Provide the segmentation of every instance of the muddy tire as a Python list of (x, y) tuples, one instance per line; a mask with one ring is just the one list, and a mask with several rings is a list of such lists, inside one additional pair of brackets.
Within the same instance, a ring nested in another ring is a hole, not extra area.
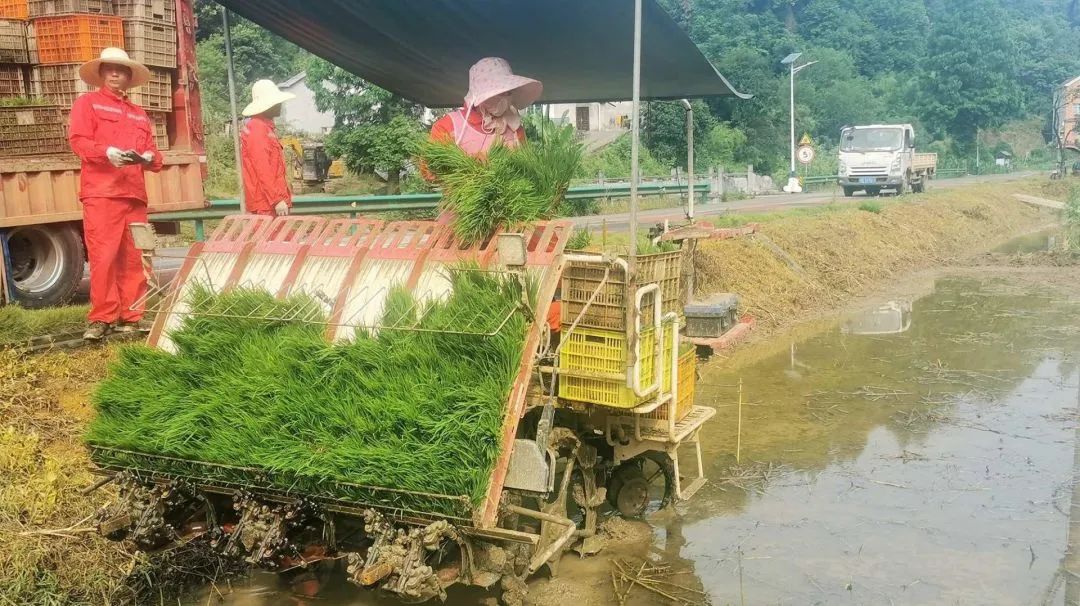
[(607, 501), (625, 518), (640, 518), (665, 508), (670, 504), (674, 496), (674, 468), (670, 458), (663, 453), (649, 452), (623, 463), (613, 473), (608, 485)]
[(71, 299), (82, 280), (86, 256), (82, 235), (75, 224), (17, 226), (7, 231), (15, 299), (28, 308), (41, 308), (59, 305), (67, 302)]

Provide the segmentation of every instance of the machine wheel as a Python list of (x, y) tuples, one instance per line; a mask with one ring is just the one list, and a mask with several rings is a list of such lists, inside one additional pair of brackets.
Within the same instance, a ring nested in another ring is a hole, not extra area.
[(909, 186), (909, 178), (905, 176), (897, 187), (895, 191), (895, 196), (899, 196), (903, 195), (908, 192)]
[(880, 187), (869, 187), (865, 189), (865, 193), (867, 196), (871, 196), (875, 197), (880, 195), (881, 191)]
[(669, 457), (662, 453), (646, 453), (625, 462), (614, 471), (609, 481), (607, 495), (609, 504), (625, 517), (642, 517), (660, 510), (669, 505), (674, 495), (674, 469)]
[(27, 308), (40, 308), (58, 305), (67, 302), (74, 294), (82, 279), (86, 254), (82, 236), (74, 224), (58, 224), (54, 225), (34, 225), (12, 228), (7, 235), (15, 298)]
[(842, 188), (845, 197), (852, 197), (856, 191), (855, 188), (845, 186)]

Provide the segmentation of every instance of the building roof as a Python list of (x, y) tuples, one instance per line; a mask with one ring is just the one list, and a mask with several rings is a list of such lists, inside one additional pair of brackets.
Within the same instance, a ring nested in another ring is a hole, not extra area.
[(1062, 84), (1062, 88), (1068, 88), (1080, 84), (1080, 76), (1078, 76), (1070, 80), (1069, 80)]
[[(340, 67), (398, 95), (430, 107), (460, 106), (468, 86), (468, 69), (482, 57), (499, 56), (510, 62), (515, 72), (544, 82), (543, 103), (625, 100), (631, 98), (634, 19), (627, 0), (501, 0), (319, 0), (219, 0), (224, 6)], [(749, 98), (734, 89), (655, 0), (644, 0), (642, 15), (641, 98), (646, 99), (672, 99), (729, 95)]]
[(283, 82), (279, 83), (277, 86), (282, 89), (291, 87), (298, 83), (306, 78), (306, 71), (297, 74), (288, 79)]

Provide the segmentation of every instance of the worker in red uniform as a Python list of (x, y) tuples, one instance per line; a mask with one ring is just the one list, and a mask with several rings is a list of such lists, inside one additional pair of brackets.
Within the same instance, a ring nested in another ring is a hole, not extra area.
[(473, 156), (481, 155), (498, 140), (511, 147), (516, 147), (525, 140), (525, 133), (521, 123), (520, 112), (540, 98), (543, 88), (540, 81), (513, 74), (510, 64), (504, 58), (488, 57), (477, 62), (469, 69), (469, 90), (464, 99), (464, 106), (440, 118), (433, 126), (430, 135), (431, 140), (452, 140), (466, 152)]
[(248, 213), (273, 216), (287, 216), (292, 205), (292, 197), (287, 180), (284, 151), (275, 131), (274, 119), (280, 116), (282, 103), (295, 97), (292, 93), (282, 92), (271, 80), (259, 80), (252, 86), (252, 101), (242, 112), (246, 118), (240, 130), (240, 142), (245, 205)]
[(98, 58), (82, 65), (79, 72), (82, 80), (99, 90), (81, 95), (72, 106), (69, 130), (69, 144), (81, 160), (80, 190), (79, 195), (83, 208), (83, 229), (90, 269), (90, 310), (84, 339), (99, 340), (110, 332), (133, 332), (139, 330), (143, 312), (140, 304), (146, 292), (147, 283), (143, 271), (140, 253), (128, 228), (131, 223), (147, 221), (147, 193), (144, 178), (144, 171), (161, 171), (163, 159), (154, 142), (152, 125), (145, 111), (128, 99), (126, 90), (145, 84), (151, 78), (148, 68), (130, 59), (125, 51), (117, 48), (105, 48)]

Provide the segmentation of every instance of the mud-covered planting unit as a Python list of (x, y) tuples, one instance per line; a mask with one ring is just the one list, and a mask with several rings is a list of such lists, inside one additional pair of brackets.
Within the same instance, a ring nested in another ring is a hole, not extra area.
[[(524, 579), (580, 540), (590, 541), (602, 511), (634, 516), (689, 495), (702, 484), (699, 448), (690, 475), (678, 466), (680, 446), (697, 448), (697, 430), (714, 412), (692, 404), (693, 355), (679, 345), (677, 302), (667, 295), (678, 279), (679, 252), (640, 258), (645, 283), (626, 280), (623, 259), (563, 252), (570, 225), (544, 221), (520, 233), (500, 232), (475, 244), (461, 245), (445, 223), (238, 216), (226, 219), (205, 244), (195, 244), (173, 284), (147, 296), (157, 317), (147, 345), (126, 349), (95, 396), (98, 415), (87, 438), (98, 471), (120, 486), (122, 498), (101, 528), (107, 535), (153, 549), (206, 534), (222, 552), (274, 570), (346, 560), (350, 580), (419, 600), (439, 597), (455, 582), (500, 588), (508, 602), (524, 593)], [(581, 306), (564, 306), (561, 349), (549, 339), (546, 317), (559, 284)], [(617, 303), (647, 310), (640, 320), (617, 328), (597, 329)]]

